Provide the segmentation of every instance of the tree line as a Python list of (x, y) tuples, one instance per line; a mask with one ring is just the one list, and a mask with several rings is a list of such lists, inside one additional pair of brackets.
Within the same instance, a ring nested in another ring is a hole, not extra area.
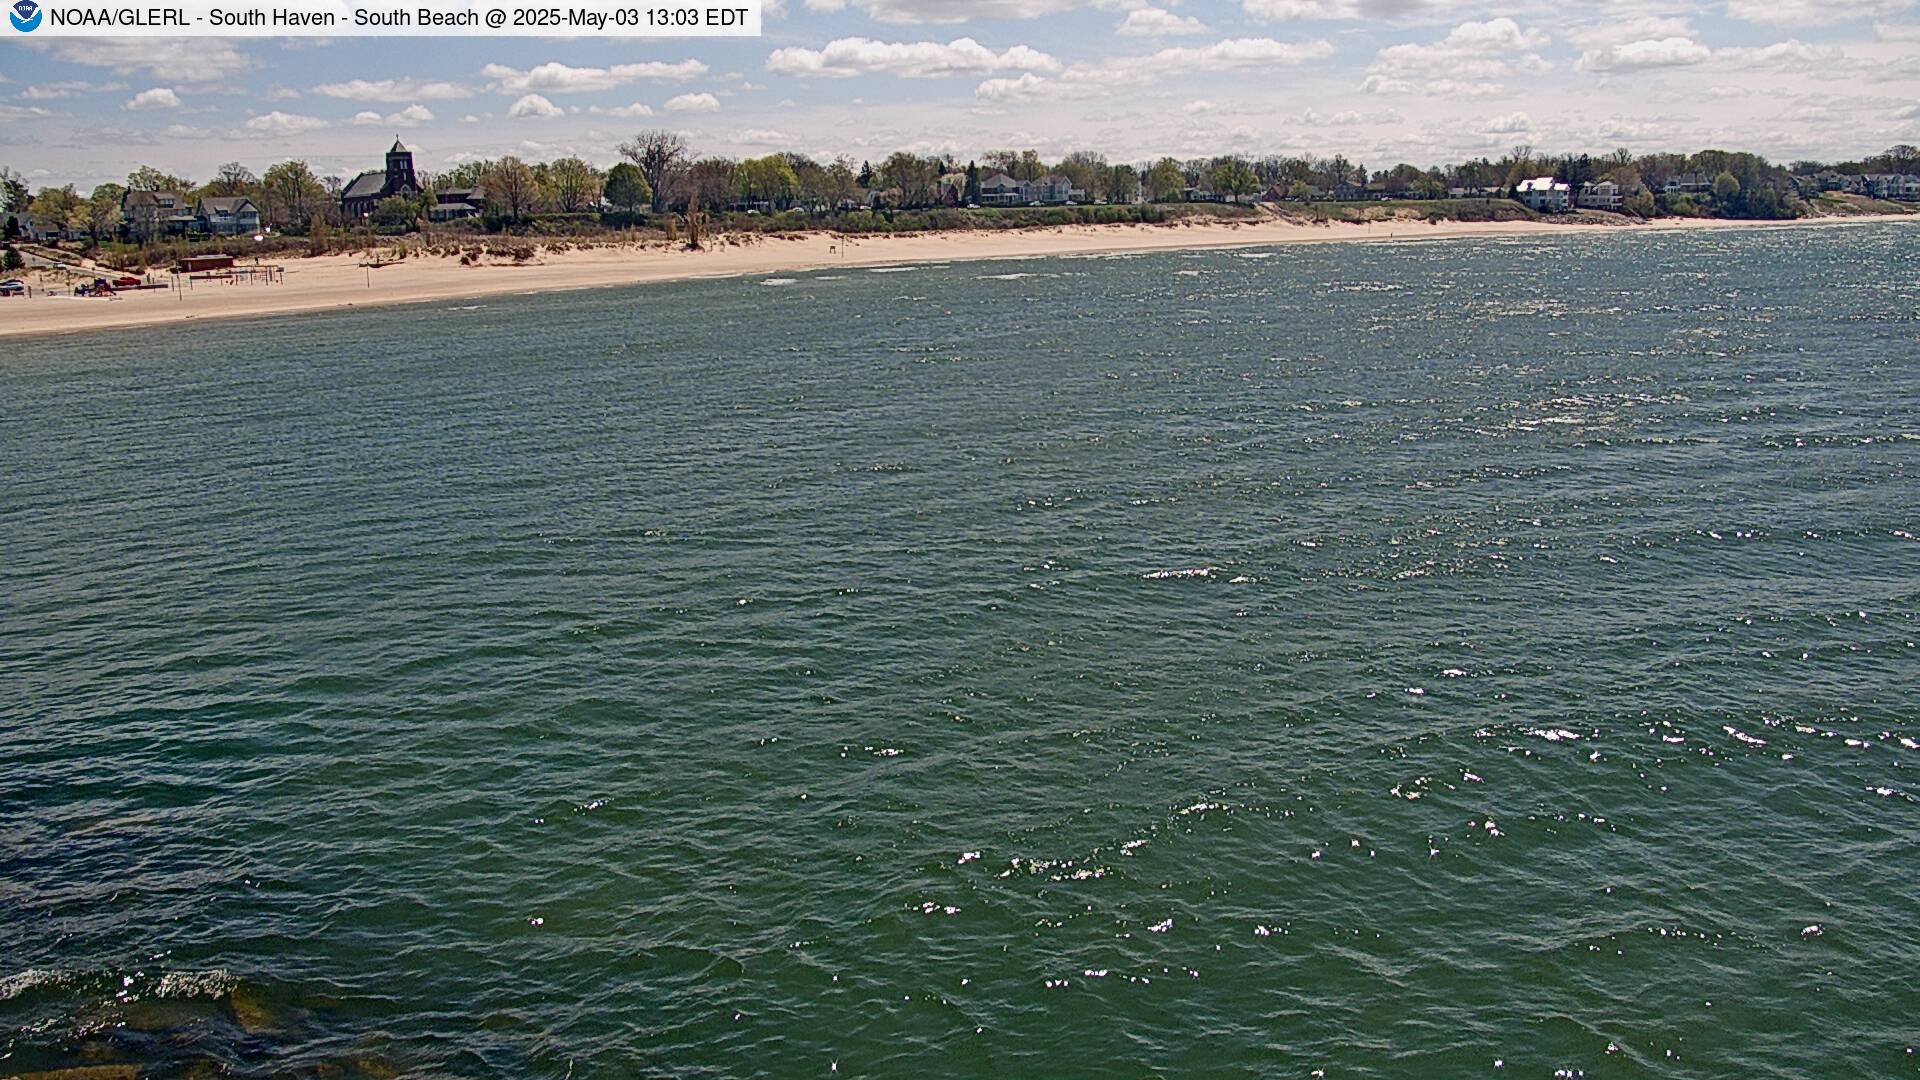
[[(1711, 212), (1742, 217), (1783, 217), (1800, 212), (1789, 178), (1818, 171), (1920, 173), (1920, 151), (1907, 144), (1851, 162), (1798, 161), (1786, 168), (1752, 153), (1711, 150), (1692, 153), (1542, 155), (1523, 143), (1503, 155), (1423, 168), (1405, 162), (1377, 170), (1343, 156), (1165, 157), (1146, 163), (1112, 163), (1098, 153), (1079, 151), (1050, 162), (1033, 150), (993, 150), (965, 163), (952, 155), (897, 152), (876, 163), (841, 157), (825, 162), (794, 152), (739, 159), (696, 153), (682, 134), (648, 130), (617, 146), (621, 161), (605, 171), (578, 156), (531, 163), (514, 156), (468, 162), (418, 176), (425, 190), (416, 198), (389, 198), (375, 209), (372, 225), (402, 231), (425, 219), (439, 192), (469, 190), (484, 207), (488, 226), (505, 229), (543, 215), (717, 213), (733, 210), (822, 213), (865, 208), (910, 209), (979, 203), (982, 184), (1001, 174), (1026, 182), (1057, 174), (1088, 203), (1175, 202), (1193, 198), (1238, 202), (1257, 196), (1281, 199), (1442, 198), (1452, 194), (1503, 195), (1528, 178), (1550, 175), (1574, 187), (1611, 179), (1627, 193), (1625, 211), (1638, 214)], [(187, 209), (204, 196), (248, 196), (276, 231), (315, 235), (361, 223), (345, 221), (339, 201), (346, 178), (317, 174), (305, 160), (278, 161), (257, 175), (239, 161), (223, 164), (203, 183), (143, 164), (120, 183), (104, 183), (82, 195), (73, 185), (46, 186), (31, 194), (19, 173), (0, 167), (0, 211), (22, 211), (98, 240), (111, 239), (122, 226), (121, 199), (127, 191), (178, 191)], [(1688, 191), (1674, 195), (1675, 180)]]

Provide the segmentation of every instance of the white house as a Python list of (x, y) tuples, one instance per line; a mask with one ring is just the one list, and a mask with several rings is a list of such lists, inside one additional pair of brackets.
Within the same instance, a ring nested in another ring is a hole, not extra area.
[(1571, 190), (1569, 185), (1550, 176), (1545, 176), (1522, 181), (1517, 187), (1517, 198), (1531, 209), (1542, 212), (1564, 212), (1571, 207)]

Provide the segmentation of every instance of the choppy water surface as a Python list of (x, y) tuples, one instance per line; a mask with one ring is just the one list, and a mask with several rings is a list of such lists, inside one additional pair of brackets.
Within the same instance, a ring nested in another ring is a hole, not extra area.
[(141, 1061), (151, 1074), (767, 1077), (1808, 1077), (1916, 1075), (1920, 1061), (1920, 229), (1891, 225), (1067, 259), (809, 274), (273, 320), (12, 344), (0, 369), (0, 738), (0, 1074), (76, 1063)]

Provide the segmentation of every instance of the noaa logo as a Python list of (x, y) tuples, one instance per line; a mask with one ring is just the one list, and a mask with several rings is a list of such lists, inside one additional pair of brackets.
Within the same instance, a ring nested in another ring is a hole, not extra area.
[(44, 16), (35, 0), (15, 0), (9, 13), (10, 21), (15, 29), (22, 32), (30, 32), (38, 28)]

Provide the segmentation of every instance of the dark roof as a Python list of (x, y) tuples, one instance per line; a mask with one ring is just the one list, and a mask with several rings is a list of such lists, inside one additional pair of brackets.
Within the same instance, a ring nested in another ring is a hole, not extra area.
[(407, 153), (406, 149), (396, 136), (396, 140), (388, 154)]
[(160, 196), (166, 196), (170, 202), (177, 204), (179, 200), (178, 193), (170, 191), (128, 190), (123, 194), (122, 203), (123, 208), (140, 205), (158, 206)]
[(200, 200), (201, 206), (210, 212), (232, 214), (240, 212), (243, 206), (258, 211), (250, 198), (243, 196), (234, 197), (205, 197)]
[(383, 169), (361, 173), (352, 180), (342, 192), (342, 199), (367, 198), (377, 196), (385, 189), (386, 175)]

